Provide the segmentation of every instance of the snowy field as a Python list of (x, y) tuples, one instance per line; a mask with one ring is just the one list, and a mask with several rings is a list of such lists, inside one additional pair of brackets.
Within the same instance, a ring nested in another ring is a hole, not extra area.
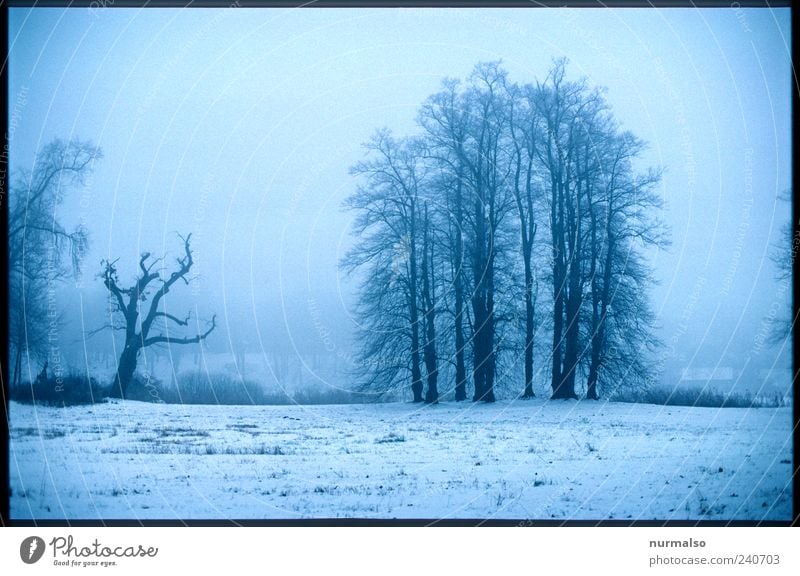
[(218, 519), (397, 518), (759, 520), (791, 518), (791, 408), (719, 409), (585, 402), (536, 400), (489, 405), (465, 403), (424, 407), (410, 404), (268, 407), (181, 406), (125, 402), (62, 409), (10, 404), (10, 464), (11, 514), (13, 519)]

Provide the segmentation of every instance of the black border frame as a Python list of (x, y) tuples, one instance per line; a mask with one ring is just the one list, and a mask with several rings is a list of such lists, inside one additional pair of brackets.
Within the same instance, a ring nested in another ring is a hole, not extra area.
[[(10, 518), (9, 477), (9, 433), (7, 384), (8, 380), (8, 293), (7, 289), (8, 267), (8, 181), (11, 163), (8, 136), (8, 8), (22, 7), (59, 8), (84, 8), (101, 3), (96, 0), (0, 0), (0, 44), (3, 56), (0, 65), (0, 74), (5, 112), (0, 120), (4, 140), (0, 163), (0, 304), (3, 312), (0, 316), (0, 396), (3, 402), (3, 412), (0, 416), (0, 520), (0, 526), (73, 527), (234, 527), (381, 527), (386, 526), (421, 527), (426, 526), (460, 527), (469, 526), (509, 527), (770, 527), (800, 526), (800, 460), (797, 455), (800, 444), (800, 403), (797, 398), (800, 369), (798, 358), (798, 332), (793, 333), (793, 419), (793, 519), (785, 521), (753, 521), (596, 520), (424, 519), (355, 519), (241, 520), (228, 519), (172, 520), (84, 520), (15, 520)], [(722, 0), (513, 0), (356, 0), (238, 0), (238, 6), (246, 8), (487, 8), (549, 8), (562, 7), (587, 8), (732, 8), (735, 3), (742, 8), (793, 8), (791, 0), (741, 0), (734, 2)], [(105, 9), (138, 8), (228, 8), (233, 0), (108, 0)], [(794, 243), (800, 242), (800, 202), (797, 195), (798, 173), (793, 169), (797, 151), (797, 135), (793, 131), (792, 172), (793, 194), (792, 203)], [(800, 284), (796, 280), (800, 271), (800, 256), (793, 260), (793, 312), (796, 322), (800, 315)], [(800, 103), (800, 84), (793, 65), (792, 116)], [(791, 10), (792, 46), (795, 42), (797, 11)]]

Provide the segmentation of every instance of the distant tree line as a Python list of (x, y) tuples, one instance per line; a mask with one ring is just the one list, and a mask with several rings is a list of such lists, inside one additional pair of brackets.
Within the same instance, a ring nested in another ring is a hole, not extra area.
[(635, 386), (652, 377), (648, 353), (657, 345), (647, 291), (652, 279), (645, 251), (666, 244), (665, 230), (659, 221), (658, 170), (638, 170), (635, 164), (646, 145), (616, 122), (602, 91), (566, 77), (566, 61), (556, 61), (544, 80), (525, 84), (513, 83), (499, 63), (479, 63), (467, 81), (445, 80), (441, 90), (428, 98), (417, 113), (418, 134), (399, 138), (382, 128), (366, 145), (366, 159), (351, 168), (360, 185), (345, 203), (355, 214), (355, 244), (342, 261), (343, 268), (360, 279), (357, 309), (359, 350), (358, 375), (361, 389), (384, 393), (410, 386), (413, 402), (436, 403), (445, 392), (463, 400), (494, 402), (498, 374), (522, 374), (522, 380), (512, 393), (533, 397), (537, 380), (548, 384), (553, 398), (601, 397), (622, 382)]

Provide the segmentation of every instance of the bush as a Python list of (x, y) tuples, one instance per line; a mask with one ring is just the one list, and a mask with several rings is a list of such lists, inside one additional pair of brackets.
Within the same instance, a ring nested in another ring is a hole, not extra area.
[(163, 399), (164, 389), (163, 382), (148, 375), (136, 373), (129, 383), (125, 395), (126, 399), (145, 402), (167, 402)]
[(150, 380), (136, 386), (140, 391), (128, 394), (129, 399), (148, 401), (161, 401), (167, 403), (237, 405), (284, 405), (299, 404), (310, 405), (364, 403), (374, 401), (373, 395), (355, 393), (344, 390), (301, 390), (292, 395), (280, 392), (266, 392), (259, 383), (251, 380), (244, 380), (225, 373), (215, 373), (194, 372), (179, 375), (177, 385), (165, 385), (159, 381)]
[[(259, 384), (253, 381), (239, 379), (226, 374), (207, 374), (200, 371), (179, 375), (176, 386), (159, 386), (159, 394), (162, 401), (167, 403), (200, 404), (249, 405), (265, 404), (268, 398)], [(283, 403), (287, 404), (290, 400), (284, 397)], [(271, 399), (279, 401), (280, 397)]]
[(340, 389), (333, 389), (321, 390), (314, 389), (310, 390), (302, 390), (297, 392), (292, 396), (295, 403), (303, 405), (344, 404), (354, 404), (373, 403), (377, 401), (378, 397), (374, 394), (358, 393)]
[(38, 379), (32, 383), (24, 383), (9, 390), (9, 400), (25, 403), (34, 403), (43, 405), (64, 406), (92, 404), (97, 403), (108, 396), (109, 388), (100, 385), (94, 378), (90, 378), (84, 375), (71, 374), (59, 377), (53, 376)]
[(688, 406), (726, 408), (776, 407), (784, 404), (783, 399), (778, 396), (772, 397), (758, 397), (750, 394), (740, 393), (725, 393), (704, 387), (682, 387), (673, 389), (655, 386), (641, 390), (626, 390), (618, 392), (612, 399), (619, 402), (643, 403), (673, 406)]
[[(126, 400), (174, 404), (228, 405), (287, 405), (296, 404), (311, 405), (365, 403), (377, 401), (374, 395), (334, 389), (307, 389), (296, 392), (293, 396), (279, 392), (267, 393), (258, 382), (240, 379), (225, 373), (212, 373), (195, 372), (178, 375), (177, 384), (169, 384), (146, 374), (135, 374), (126, 391)], [(103, 387), (94, 379), (89, 379), (84, 376), (72, 375), (57, 379), (53, 378), (19, 386), (10, 390), (9, 398), (18, 402), (47, 404), (60, 406), (98, 403), (109, 396), (111, 383)]]

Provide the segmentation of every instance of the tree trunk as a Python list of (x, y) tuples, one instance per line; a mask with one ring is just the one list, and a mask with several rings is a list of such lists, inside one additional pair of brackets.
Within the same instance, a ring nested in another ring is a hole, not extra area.
[(589, 276), (591, 281), (592, 309), (591, 353), (586, 395), (587, 399), (597, 400), (599, 396), (597, 389), (597, 384), (600, 368), (601, 348), (603, 339), (602, 326), (604, 319), (600, 314), (601, 300), (601, 291), (598, 279), (597, 265), (599, 257), (598, 220), (591, 193), (593, 188), (587, 186), (587, 197), (591, 222), (591, 264)]
[(598, 288), (592, 290), (597, 292), (598, 296), (596, 303), (595, 319), (594, 323), (595, 327), (593, 335), (591, 363), (587, 386), (587, 397), (591, 399), (599, 399), (599, 393), (597, 389), (597, 382), (599, 378), (600, 369), (606, 352), (605, 331), (608, 312), (608, 305), (610, 300), (612, 264), (615, 252), (615, 242), (612, 234), (611, 223), (611, 215), (608, 215), (606, 235), (608, 239), (603, 272), (603, 284), (602, 289)]
[(423, 401), (423, 387), (421, 370), (420, 365), (420, 347), (419, 325), (418, 316), (416, 308), (416, 301), (409, 303), (412, 309), (411, 316), (412, 328), (411, 345), (411, 363), (412, 381), (411, 386), (413, 397), (413, 402), (417, 403)]
[(533, 294), (533, 284), (532, 271), (530, 261), (530, 247), (526, 247), (524, 252), (525, 264), (525, 296), (526, 318), (525, 353), (524, 363), (525, 377), (525, 390), (523, 396), (525, 398), (531, 398), (535, 396), (533, 388), (533, 355), (534, 321)]
[(485, 355), (486, 355), (484, 381), (484, 392), (482, 398), (484, 402), (495, 402), (494, 386), (495, 368), (496, 359), (494, 346), (495, 336), (494, 293), (494, 246), (492, 240), (490, 244), (490, 249), (491, 253), (487, 262), (487, 308), (486, 329), (484, 337)]
[(410, 281), (409, 292), (409, 313), (411, 325), (411, 343), (412, 381), (411, 385), (414, 403), (423, 402), (423, 385), (420, 364), (420, 355), (421, 345), (419, 320), (417, 264), (416, 251), (416, 214), (413, 206), (409, 220), (410, 231), (409, 246), (409, 277)]
[(552, 373), (551, 378), (552, 398), (560, 398), (562, 378), (562, 362), (563, 314), (564, 306), (563, 285), (560, 284), (557, 274), (554, 274), (554, 287), (555, 293), (553, 315), (553, 333), (552, 356)]
[(428, 329), (428, 336), (424, 352), (424, 356), (427, 374), (427, 389), (425, 399), (425, 403), (438, 403), (439, 399), (438, 386), (438, 372), (435, 348), (432, 333), (432, 320), (429, 320)]
[(553, 293), (553, 327), (551, 384), (552, 391), (551, 398), (563, 398), (562, 393), (563, 330), (565, 295), (565, 282), (566, 276), (564, 262), (564, 246), (563, 213), (561, 198), (560, 187), (556, 176), (551, 176), (552, 201), (551, 206), (551, 220), (553, 224), (551, 229), (552, 247)]
[(595, 356), (595, 352), (593, 350), (592, 356), (592, 360), (587, 381), (587, 392), (586, 396), (588, 399), (597, 400), (599, 399), (599, 395), (597, 391), (598, 369), (599, 362)]
[(22, 352), (20, 347), (17, 347), (15, 357), (15, 361), (14, 376), (12, 382), (12, 387), (19, 386), (21, 375), (21, 360)]
[[(557, 390), (553, 393), (553, 398), (578, 398), (575, 389), (575, 383), (579, 360), (580, 313), (582, 305), (582, 280), (581, 259), (582, 255), (581, 232), (580, 190), (573, 191), (575, 198), (569, 198), (564, 203), (566, 210), (567, 224), (563, 229), (569, 248), (565, 278), (568, 285), (565, 301), (566, 319), (566, 326), (564, 360), (561, 380)], [(565, 194), (570, 193), (567, 188)]]
[(473, 342), (473, 372), (474, 390), (473, 401), (478, 401), (482, 399), (484, 393), (485, 383), (485, 350), (484, 341), (485, 325), (486, 321), (482, 298), (478, 295), (476, 289), (476, 293), (472, 299), (473, 316), (475, 326), (472, 338)]
[(424, 403), (433, 404), (438, 403), (439, 398), (438, 387), (438, 370), (436, 352), (434, 276), (433, 263), (434, 259), (433, 250), (433, 244), (430, 234), (430, 222), (428, 218), (427, 204), (424, 213), (422, 276), (425, 329), (424, 359), (427, 375), (427, 389)]
[(492, 356), (490, 331), (491, 333), (490, 319), (486, 309), (485, 295), (478, 294), (472, 299), (473, 305), (473, 312), (475, 327), (473, 338), (473, 368), (474, 390), (473, 401), (484, 401), (490, 393), (489, 386), (491, 382), (489, 378), (489, 372), (491, 368)]
[(576, 377), (579, 361), (578, 347), (579, 349), (580, 307), (579, 297), (570, 293), (567, 298), (566, 308), (567, 310), (567, 326), (566, 330), (564, 362), (562, 378), (559, 388), (558, 393), (554, 393), (554, 397), (561, 398), (576, 398), (575, 385)]
[(478, 196), (475, 201), (474, 213), (475, 217), (475, 234), (473, 252), (473, 262), (474, 290), (472, 301), (474, 328), (473, 335), (473, 369), (474, 391), (473, 401), (481, 401), (485, 393), (487, 352), (486, 343), (487, 322), (485, 292), (486, 288), (485, 227), (485, 205), (481, 193), (480, 181), (477, 186)]
[(462, 228), (463, 222), (461, 177), (459, 173), (458, 179), (455, 212), (457, 222), (454, 236), (455, 260), (453, 267), (454, 273), (455, 309), (454, 327), (456, 352), (455, 401), (463, 401), (467, 399), (466, 387), (465, 344), (463, 320), (464, 308), (464, 293), (462, 271), (464, 264), (463, 257)]
[(127, 390), (136, 368), (139, 349), (136, 345), (126, 345), (120, 357), (118, 368), (112, 388), (109, 396), (113, 398), (124, 398)]
[(525, 185), (524, 193), (521, 186), (522, 182), (523, 161), (521, 147), (514, 138), (515, 150), (515, 162), (514, 193), (519, 220), (521, 245), (524, 268), (524, 282), (525, 317), (524, 370), (525, 385), (523, 398), (531, 398), (535, 396), (533, 389), (533, 355), (534, 313), (533, 290), (532, 251), (536, 228), (534, 221), (533, 194), (532, 180), (533, 164), (532, 150), (528, 151), (527, 165), (525, 169)]
[[(455, 289), (455, 335), (456, 357), (456, 375), (455, 398), (456, 402), (466, 400), (467, 396), (466, 389), (466, 381), (465, 352), (464, 354), (465, 343), (463, 323), (463, 289), (460, 280), (457, 279)], [(456, 274), (460, 274), (459, 270)]]

